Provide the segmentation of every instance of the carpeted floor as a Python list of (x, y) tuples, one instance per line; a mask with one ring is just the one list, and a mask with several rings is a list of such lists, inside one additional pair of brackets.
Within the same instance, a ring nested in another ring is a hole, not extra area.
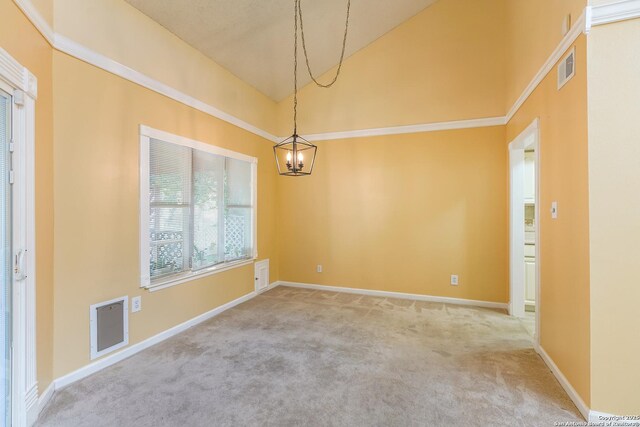
[(572, 403), (532, 347), (530, 336), (520, 322), (497, 310), (278, 287), (183, 333), (57, 392), (41, 415), (38, 426), (332, 426), (552, 426), (556, 421), (583, 421)]

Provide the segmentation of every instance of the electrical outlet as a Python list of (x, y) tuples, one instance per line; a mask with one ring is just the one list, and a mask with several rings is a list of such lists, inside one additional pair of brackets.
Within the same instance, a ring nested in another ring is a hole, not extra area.
[(459, 275), (451, 275), (450, 285), (451, 284), (453, 286), (458, 286), (459, 281), (458, 276)]
[(142, 308), (141, 296), (137, 296), (132, 298), (131, 303), (132, 312), (137, 312), (141, 310)]
[(320, 264), (318, 264), (317, 267), (317, 273), (322, 273), (323, 271), (323, 266)]

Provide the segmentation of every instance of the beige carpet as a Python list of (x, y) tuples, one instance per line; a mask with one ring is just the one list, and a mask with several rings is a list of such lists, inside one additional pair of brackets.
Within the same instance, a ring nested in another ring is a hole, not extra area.
[(468, 426), (552, 426), (554, 422), (582, 421), (575, 407), (532, 347), (530, 336), (520, 322), (497, 310), (278, 287), (156, 346), (57, 392), (36, 423), (40, 426)]

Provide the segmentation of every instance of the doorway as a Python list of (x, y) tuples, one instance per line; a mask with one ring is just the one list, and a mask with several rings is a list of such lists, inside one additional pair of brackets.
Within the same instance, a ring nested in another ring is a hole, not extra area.
[(538, 119), (536, 119), (516, 138), (509, 145), (510, 191), (510, 302), (509, 307), (510, 315), (520, 318), (524, 326), (532, 336), (534, 343), (539, 343), (540, 308), (540, 262), (539, 191), (540, 174), (539, 137)]

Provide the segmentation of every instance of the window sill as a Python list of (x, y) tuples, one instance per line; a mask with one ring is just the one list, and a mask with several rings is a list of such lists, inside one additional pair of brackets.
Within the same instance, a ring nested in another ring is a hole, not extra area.
[(193, 280), (199, 279), (232, 269), (249, 265), (254, 263), (255, 258), (245, 259), (225, 264), (215, 266), (195, 272), (190, 272), (154, 282), (149, 285), (140, 286), (152, 292), (153, 292)]

